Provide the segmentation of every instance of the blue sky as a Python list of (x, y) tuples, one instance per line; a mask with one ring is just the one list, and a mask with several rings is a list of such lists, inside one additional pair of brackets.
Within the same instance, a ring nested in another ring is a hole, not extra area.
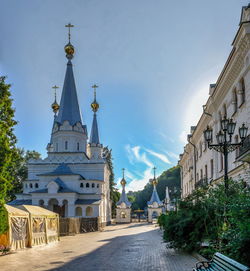
[(182, 0), (178, 1), (162, 0), (73, 0), (69, 1), (61, 0), (1, 0), (0, 29), (1, 34), (0, 51), (0, 74), (8, 75), (8, 82), (12, 84), (12, 91), (18, 124), (16, 131), (19, 146), (31, 150), (36, 150), (46, 157), (46, 147), (50, 137), (53, 115), (50, 107), (53, 100), (52, 86), (56, 84), (61, 87), (58, 92), (60, 97), (66, 68), (66, 60), (63, 48), (67, 41), (67, 32), (64, 25), (69, 22), (75, 25), (72, 31), (72, 44), (77, 48), (73, 62), (79, 101), (84, 120), (90, 133), (92, 118), (91, 104), (93, 95), (91, 87), (96, 82), (99, 86), (97, 96), (100, 106), (98, 117), (101, 142), (113, 149), (116, 182), (121, 178), (121, 168), (127, 168), (126, 175), (129, 189), (135, 190), (142, 189), (152, 175), (152, 166), (157, 166), (157, 176), (164, 170), (177, 164), (178, 154), (182, 152), (186, 135), (191, 125), (195, 125), (202, 111), (202, 106), (207, 98), (209, 84), (215, 82), (224, 64), (231, 49), (231, 43), (237, 30), (242, 6), (249, 3), (244, 0)]

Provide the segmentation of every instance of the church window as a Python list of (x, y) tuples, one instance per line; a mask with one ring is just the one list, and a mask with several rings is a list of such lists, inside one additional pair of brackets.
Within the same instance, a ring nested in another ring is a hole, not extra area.
[(89, 206), (86, 208), (86, 216), (92, 216), (93, 214), (93, 208)]
[(81, 150), (80, 149), (80, 145), (78, 141), (77, 146), (77, 151)]
[(83, 183), (80, 183), (80, 187), (83, 188), (84, 187)]
[(39, 200), (39, 206), (43, 206), (44, 204), (44, 200)]
[(96, 187), (95, 186), (95, 183), (92, 183), (92, 188)]
[(39, 188), (39, 187), (38, 183), (35, 183), (35, 188)]
[(31, 182), (29, 186), (31, 187), (29, 188), (33, 188), (33, 186)]
[(99, 188), (99, 184), (97, 184), (97, 188)]
[(65, 141), (65, 150), (69, 149), (68, 148), (68, 141)]
[(82, 215), (82, 208), (80, 207), (76, 207), (75, 210), (75, 216), (81, 217)]
[(86, 183), (86, 188), (89, 188), (90, 187), (89, 183)]

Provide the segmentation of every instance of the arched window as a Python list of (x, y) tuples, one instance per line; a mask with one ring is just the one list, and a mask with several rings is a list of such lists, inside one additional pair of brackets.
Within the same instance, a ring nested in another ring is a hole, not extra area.
[(200, 140), (199, 146), (199, 150), (200, 154), (199, 157), (203, 156), (202, 155), (202, 142)]
[(226, 117), (227, 117), (227, 107), (225, 103), (223, 106), (223, 118)]
[(125, 212), (121, 212), (120, 216), (121, 214), (121, 218), (126, 218), (126, 213)]
[(221, 154), (220, 152), (220, 167), (221, 171), (224, 169), (223, 156), (222, 152)]
[(240, 101), (240, 105), (244, 103), (245, 101), (245, 84), (244, 79), (243, 77), (240, 81), (240, 88), (239, 93), (241, 98)]
[(35, 188), (39, 188), (39, 184), (37, 183), (35, 183)]
[(97, 188), (99, 188), (99, 184), (97, 184)]
[(83, 183), (80, 183), (80, 187), (83, 188), (84, 187)]
[(81, 150), (80, 149), (80, 145), (78, 141), (77, 146), (77, 151)]
[[(235, 157), (236, 159), (239, 155), (239, 148), (236, 148), (235, 153)], [(239, 138), (237, 134), (235, 137), (235, 143), (239, 143)]]
[(75, 210), (75, 216), (81, 217), (82, 215), (82, 208), (80, 207), (76, 207)]
[(237, 112), (238, 106), (238, 101), (236, 87), (233, 91), (232, 103), (233, 105), (233, 111), (234, 113)]
[(95, 186), (95, 183), (92, 183), (92, 188), (96, 187)]
[(30, 188), (33, 188), (33, 184), (31, 183), (29, 184)]
[(214, 172), (213, 166), (214, 168), (213, 163), (213, 159), (211, 159), (210, 162), (210, 174), (212, 179), (213, 177), (213, 170)]
[(86, 216), (92, 216), (93, 214), (93, 208), (89, 206), (86, 208)]
[(40, 199), (42, 200), (39, 200), (39, 206), (44, 206), (44, 200)]
[(69, 149), (68, 148), (68, 141), (65, 141), (65, 150)]
[(86, 183), (86, 188), (89, 188), (90, 184), (89, 186), (89, 183)]

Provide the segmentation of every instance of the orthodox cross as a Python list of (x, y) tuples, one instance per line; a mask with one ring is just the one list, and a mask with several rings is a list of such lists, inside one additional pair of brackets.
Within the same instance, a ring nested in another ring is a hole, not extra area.
[(94, 90), (94, 100), (96, 100), (96, 88), (98, 88), (98, 87), (95, 83), (92, 87)]
[(70, 23), (69, 23), (66, 25), (64, 26), (68, 28), (68, 33), (69, 43), (70, 41), (70, 36), (71, 38), (70, 29), (71, 28), (75, 26)]
[(56, 91), (59, 87), (55, 85), (56, 86), (51, 87), (54, 89), (55, 101), (56, 99)]

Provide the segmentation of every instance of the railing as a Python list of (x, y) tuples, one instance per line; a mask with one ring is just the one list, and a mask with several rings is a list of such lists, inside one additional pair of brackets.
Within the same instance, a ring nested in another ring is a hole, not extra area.
[(243, 142), (243, 145), (239, 148), (239, 152), (238, 157), (242, 156), (244, 154), (249, 151), (250, 151), (250, 133)]
[(204, 187), (208, 185), (208, 178), (206, 177), (201, 179), (195, 183), (195, 188), (197, 188)]

